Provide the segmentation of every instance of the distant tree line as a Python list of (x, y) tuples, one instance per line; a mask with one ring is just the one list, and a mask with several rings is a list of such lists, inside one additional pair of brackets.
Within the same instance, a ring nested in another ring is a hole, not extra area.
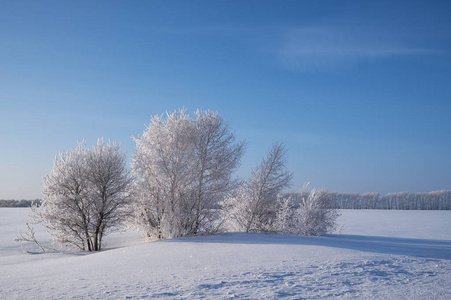
[(33, 200), (0, 200), (0, 207), (30, 207), (33, 205), (37, 205), (38, 207), (41, 203), (41, 201), (40, 199), (37, 199)]
[[(330, 208), (337, 209), (376, 209), (399, 210), (451, 210), (451, 190), (444, 190), (442, 191), (434, 191), (427, 193), (406, 193), (408, 192), (390, 193), (382, 196), (378, 193), (366, 193), (362, 194), (356, 193), (346, 193), (328, 192), (327, 195)], [(292, 198), (298, 201), (306, 197), (301, 191), (297, 193), (288, 193)]]

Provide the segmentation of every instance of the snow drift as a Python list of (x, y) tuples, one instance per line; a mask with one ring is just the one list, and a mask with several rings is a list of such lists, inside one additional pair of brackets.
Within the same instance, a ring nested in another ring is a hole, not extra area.
[[(346, 211), (340, 218), (343, 233), (324, 237), (307, 237), (284, 235), (235, 233), (168, 240), (147, 243), (132, 232), (110, 235), (106, 241), (106, 251), (92, 254), (51, 253), (30, 255), (24, 254), (17, 243), (12, 242), (17, 231), (23, 230), (27, 209), (2, 209), (0, 219), (2, 230), (0, 234), (1, 256), (0, 299), (58, 298), (71, 299), (134, 299), (157, 298), (180, 299), (205, 298), (213, 299), (236, 298), (259, 299), (263, 298), (310, 299), (330, 298), (381, 299), (449, 299), (451, 295), (449, 288), (451, 281), (451, 237), (448, 229), (451, 224), (451, 212), (437, 211), (420, 212), (401, 211)], [(430, 224), (428, 237), (423, 236), (424, 232), (418, 224)], [(372, 235), (364, 235), (365, 227)], [(399, 224), (393, 228), (392, 223)]]

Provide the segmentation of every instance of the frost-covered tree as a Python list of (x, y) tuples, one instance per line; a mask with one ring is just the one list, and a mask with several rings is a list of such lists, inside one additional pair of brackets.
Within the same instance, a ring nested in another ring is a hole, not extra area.
[(194, 219), (190, 227), (191, 234), (195, 234), (199, 231), (212, 231), (217, 225), (215, 221), (219, 218), (218, 213), (217, 205), (219, 201), (223, 200), (227, 193), (234, 188), (235, 182), (231, 176), (238, 166), (244, 151), (244, 142), (236, 143), (234, 135), (226, 124), (217, 112), (197, 110), (195, 114), (196, 118), (194, 122), (194, 149), (195, 167), (194, 186), (193, 213)]
[(182, 224), (174, 224), (180, 221), (179, 215), (183, 214), (180, 210), (186, 209), (187, 199), (191, 197), (189, 188), (191, 181), (194, 158), (192, 148), (193, 130), (190, 117), (186, 113), (184, 109), (179, 112), (167, 113), (166, 119), (159, 115), (154, 116), (141, 137), (134, 137), (136, 144), (136, 150), (133, 160), (133, 170), (138, 179), (139, 204), (136, 210), (137, 214), (136, 218), (139, 226), (144, 229), (149, 237), (162, 238), (183, 235), (179, 231)]
[(191, 235), (211, 231), (217, 222), (217, 203), (222, 200), (226, 191), (232, 186), (233, 182), (231, 177), (234, 170), (238, 167), (243, 151), (243, 143), (235, 143), (234, 135), (220, 117), (218, 113), (197, 110), (196, 119), (192, 119), (183, 109), (178, 112), (167, 113), (165, 118), (161, 115), (154, 116), (141, 137), (135, 137), (136, 148), (133, 161), (133, 169), (138, 179), (137, 186), (140, 201), (136, 211), (136, 219), (138, 226), (146, 232), (149, 237), (161, 239)]
[(91, 228), (93, 244), (93, 250), (100, 250), (103, 236), (107, 234), (130, 217), (130, 205), (133, 199), (132, 185), (133, 181), (130, 170), (126, 166), (126, 158), (124, 154), (120, 152), (119, 145), (112, 143), (106, 143), (101, 138), (94, 147), (88, 151), (88, 159), (87, 157), (88, 169), (89, 193), (92, 211), (92, 217)]
[(127, 169), (125, 156), (120, 152), (119, 146), (111, 142), (105, 143), (103, 139), (99, 139), (97, 144), (92, 149), (88, 149), (85, 143), (80, 143), (76, 149), (65, 153), (61, 152), (55, 159), (54, 165), (50, 173), (43, 179), (43, 192), (45, 196), (41, 206), (33, 206), (32, 215), (34, 222), (40, 223), (46, 227), (53, 236), (56, 242), (73, 246), (82, 250), (99, 251), (102, 247), (102, 239), (108, 232), (121, 224), (129, 214), (129, 205), (132, 198), (131, 192), (132, 178), (130, 173)]
[(242, 183), (235, 193), (232, 193), (223, 203), (223, 217), (228, 225), (226, 225), (230, 230), (247, 231), (272, 231), (277, 202), (277, 197), (280, 192), (289, 185), (293, 174), (286, 169), (286, 150), (283, 144), (279, 143), (274, 143), (267, 155), (256, 168), (252, 170), (251, 178)]

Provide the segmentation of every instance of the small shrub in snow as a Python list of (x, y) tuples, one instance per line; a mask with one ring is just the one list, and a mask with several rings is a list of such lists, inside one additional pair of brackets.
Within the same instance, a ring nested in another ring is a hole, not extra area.
[(292, 197), (279, 198), (274, 227), (275, 231), (285, 234), (293, 234), (309, 236), (319, 236), (324, 234), (333, 232), (336, 228), (336, 220), (339, 215), (338, 210), (330, 208), (330, 199), (327, 195), (327, 190), (323, 189), (318, 190), (314, 189), (308, 191), (304, 189), (303, 196), (300, 202), (296, 203), (294, 202)]

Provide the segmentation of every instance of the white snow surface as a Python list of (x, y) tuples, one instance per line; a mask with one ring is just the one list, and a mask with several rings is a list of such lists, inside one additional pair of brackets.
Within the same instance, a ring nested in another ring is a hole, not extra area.
[[(123, 233), (116, 233), (106, 237), (107, 246), (104, 251), (97, 253), (64, 252), (27, 254), (22, 250), (32, 246), (14, 242), (17, 232), (26, 230), (28, 208), (0, 208), (0, 299), (143, 299), (152, 298), (175, 299), (226, 299), (230, 298), (249, 299), (321, 299), (325, 298), (360, 299), (451, 299), (451, 211), (396, 211), (374, 210), (342, 210), (339, 220), (341, 229), (335, 234), (322, 237), (308, 237), (284, 235), (232, 233), (149, 242), (131, 230)], [(42, 228), (36, 227), (37, 236), (47, 242), (49, 237)]]

